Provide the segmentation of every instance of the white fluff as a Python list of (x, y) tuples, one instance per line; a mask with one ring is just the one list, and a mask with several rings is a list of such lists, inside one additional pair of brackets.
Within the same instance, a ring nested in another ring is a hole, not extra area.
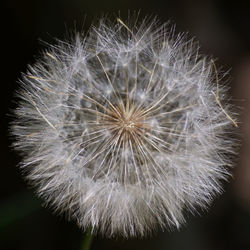
[(215, 195), (222, 191), (220, 181), (227, 178), (230, 161), (227, 154), (233, 152), (232, 140), (229, 136), (234, 123), (229, 105), (225, 103), (225, 88), (218, 89), (216, 79), (217, 73), (211, 60), (201, 57), (196, 42), (187, 40), (185, 35), (174, 36), (172, 32), (167, 31), (166, 25), (158, 25), (155, 20), (151, 23), (146, 19), (140, 24), (128, 24), (118, 19), (115, 25), (106, 20), (101, 20), (98, 27), (93, 27), (85, 38), (82, 34), (78, 34), (69, 42), (60, 42), (46, 51), (41, 59), (23, 76), (19, 93), (20, 100), (15, 121), (11, 128), (16, 138), (15, 146), (24, 156), (22, 166), (29, 180), (37, 189), (40, 196), (57, 211), (65, 213), (84, 229), (89, 227), (109, 237), (120, 235), (125, 237), (145, 235), (158, 227), (179, 227), (184, 221), (183, 214), (184, 208), (193, 211), (198, 207), (206, 208)]

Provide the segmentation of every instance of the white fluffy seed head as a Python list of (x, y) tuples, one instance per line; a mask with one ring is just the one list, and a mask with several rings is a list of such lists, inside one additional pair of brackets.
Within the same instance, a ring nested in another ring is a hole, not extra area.
[(214, 196), (222, 191), (220, 181), (230, 175), (225, 167), (230, 165), (230, 160), (227, 154), (233, 152), (232, 141), (228, 134), (232, 130), (233, 122), (229, 105), (225, 103), (225, 88), (218, 88), (216, 69), (213, 62), (199, 55), (197, 44), (186, 39), (185, 35), (175, 36), (167, 30), (166, 25), (158, 25), (156, 21), (150, 23), (145, 19), (141, 24), (135, 23), (130, 25), (118, 19), (114, 24), (102, 19), (98, 26), (92, 28), (86, 37), (79, 33), (69, 42), (60, 42), (46, 51), (40, 61), (33, 65), (22, 78), (19, 105), (15, 112), (16, 118), (11, 128), (16, 138), (15, 146), (24, 156), (22, 166), (28, 178), (48, 204), (57, 210), (66, 214), (83, 228), (92, 227), (93, 231), (98, 231), (109, 237), (117, 235), (127, 236), (143, 236), (158, 227), (179, 227), (184, 221), (183, 214), (184, 208), (193, 211), (198, 207), (206, 208)]

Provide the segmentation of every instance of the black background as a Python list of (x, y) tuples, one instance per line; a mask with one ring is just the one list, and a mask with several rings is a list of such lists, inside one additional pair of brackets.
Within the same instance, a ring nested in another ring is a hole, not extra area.
[(13, 96), (18, 85), (17, 80), (26, 69), (27, 65), (35, 62), (36, 58), (45, 47), (43, 42), (54, 43), (54, 37), (63, 39), (68, 30), (87, 30), (93, 20), (97, 17), (107, 13), (114, 19), (118, 14), (126, 19), (129, 11), (140, 11), (140, 16), (156, 14), (162, 22), (170, 20), (176, 24), (176, 31), (188, 31), (191, 37), (195, 36), (200, 42), (202, 49), (202, 53), (218, 58), (218, 66), (222, 65), (226, 70), (231, 69), (231, 93), (237, 107), (245, 107), (240, 119), (247, 125), (240, 125), (240, 131), (243, 135), (243, 145), (235, 165), (234, 176), (225, 187), (226, 192), (222, 196), (215, 200), (208, 212), (201, 211), (201, 216), (187, 215), (187, 224), (178, 231), (170, 232), (159, 232), (150, 238), (123, 240), (119, 238), (110, 240), (99, 237), (94, 239), (92, 249), (156, 249), (181, 250), (185, 249), (200, 250), (208, 250), (212, 249), (225, 250), (238, 249), (242, 250), (250, 249), (250, 186), (249, 170), (250, 166), (248, 157), (250, 153), (248, 145), (249, 131), (247, 123), (250, 112), (247, 105), (250, 97), (249, 78), (250, 62), (250, 7), (246, 4), (236, 1), (193, 0), (181, 1), (156, 0), (152, 1), (132, 0), (123, 1), (113, 0), (73, 0), (69, 1), (63, 0), (15, 0), (4, 2), (4, 8), (1, 8), (1, 79), (1, 115), (0, 144), (1, 148), (0, 185), (1, 198), (0, 209), (0, 249), (52, 250), (56, 249), (80, 249), (84, 238), (84, 233), (80, 231), (74, 223), (68, 222), (62, 217), (55, 215), (47, 208), (41, 207), (42, 203), (28, 187), (20, 171), (17, 166), (20, 159), (10, 147), (11, 142), (8, 130), (9, 122), (13, 119), (9, 116), (11, 109), (15, 107)]

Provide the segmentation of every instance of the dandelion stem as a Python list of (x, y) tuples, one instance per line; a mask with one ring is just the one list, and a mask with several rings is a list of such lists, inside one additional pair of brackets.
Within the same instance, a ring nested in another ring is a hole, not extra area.
[(93, 240), (93, 237), (91, 227), (89, 227), (86, 232), (85, 235), (85, 236), (82, 246), (81, 250), (90, 250), (91, 244)]

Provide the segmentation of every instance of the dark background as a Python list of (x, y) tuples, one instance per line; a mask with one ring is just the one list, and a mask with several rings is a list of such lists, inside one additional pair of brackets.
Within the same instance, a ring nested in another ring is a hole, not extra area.
[(10, 109), (15, 107), (13, 100), (13, 95), (18, 85), (17, 80), (26, 69), (27, 65), (35, 62), (36, 58), (45, 47), (41, 40), (50, 43), (55, 43), (54, 37), (63, 38), (66, 32), (72, 30), (87, 30), (93, 19), (108, 12), (111, 18), (115, 18), (118, 14), (125, 19), (128, 15), (128, 11), (140, 11), (140, 16), (151, 14), (157, 15), (162, 23), (169, 20), (176, 25), (176, 31), (189, 31), (190, 37), (195, 36), (200, 42), (202, 49), (202, 53), (218, 58), (217, 67), (223, 66), (225, 70), (231, 69), (231, 94), (240, 114), (239, 130), (242, 140), (242, 145), (233, 172), (234, 176), (225, 187), (225, 193), (214, 201), (208, 212), (201, 212), (201, 216), (187, 215), (187, 224), (178, 231), (170, 232), (160, 232), (150, 238), (141, 240), (137, 239), (124, 240), (120, 239), (107, 240), (99, 237), (94, 240), (92, 249), (132, 249), (201, 250), (230, 250), (237, 249), (241, 250), (250, 249), (250, 110), (249, 106), (250, 94), (250, 7), (240, 1), (191, 0), (181, 1), (155, 0), (151, 1), (133, 0), (122, 1), (114, 0), (34, 0), (14, 0), (4, 1), (4, 8), (1, 8), (1, 57), (2, 62), (1, 71), (1, 116), (0, 143), (1, 149), (0, 190), (1, 194), (0, 207), (0, 249), (53, 250), (80, 249), (85, 235), (74, 224), (52, 213), (50, 209), (42, 207), (42, 203), (27, 186), (17, 165), (20, 159), (10, 148), (11, 141), (8, 134), (8, 124), (11, 119), (9, 115)]

